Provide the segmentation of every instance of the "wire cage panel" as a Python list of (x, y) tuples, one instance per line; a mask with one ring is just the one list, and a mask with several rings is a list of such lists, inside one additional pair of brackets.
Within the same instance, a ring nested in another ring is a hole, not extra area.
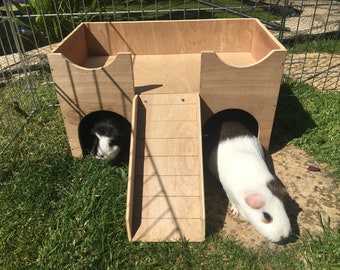
[(119, 0), (67, 1), (30, 1), (4, 0), (0, 5), (0, 147), (0, 154), (5, 150), (36, 110), (56, 104), (55, 92), (46, 55), (65, 37), (82, 22), (112, 21), (167, 20), (230, 18), (258, 18), (288, 50), (284, 68), (284, 75), (293, 79), (307, 83), (317, 88), (321, 91), (340, 91), (340, 56), (339, 52), (340, 28), (340, 2), (333, 0), (302, 0), (290, 2), (286, 0), (240, 1), (216, 0), (159, 0), (145, 1), (133, 0), (125, 1)]

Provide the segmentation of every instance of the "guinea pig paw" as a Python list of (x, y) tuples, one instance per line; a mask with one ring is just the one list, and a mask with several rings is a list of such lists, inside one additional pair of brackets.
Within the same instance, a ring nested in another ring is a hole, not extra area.
[(234, 217), (238, 216), (239, 213), (236, 207), (235, 206), (231, 206), (230, 210), (230, 214), (233, 218)]

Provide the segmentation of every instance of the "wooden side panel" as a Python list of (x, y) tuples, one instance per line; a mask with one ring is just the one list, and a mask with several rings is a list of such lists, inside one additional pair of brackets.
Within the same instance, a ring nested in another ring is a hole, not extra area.
[(203, 239), (201, 240), (203, 241), (205, 234), (205, 228), (206, 224), (205, 217), (205, 202), (204, 181), (204, 174), (203, 167), (204, 169), (203, 160), (203, 156), (202, 131), (202, 127), (203, 127), (202, 123), (201, 100), (199, 96), (200, 95), (196, 95), (196, 103), (198, 104), (197, 109), (197, 124), (200, 128), (198, 133), (197, 131), (197, 133), (198, 155), (200, 157), (199, 160), (200, 165), (199, 168), (200, 182), (198, 183), (200, 196), (201, 213), (200, 226), (199, 230), (203, 230), (202, 231), (201, 235)]
[[(88, 30), (87, 35), (89, 46), (89, 50), (92, 55), (104, 55), (102, 54), (114, 55), (120, 52), (131, 52), (135, 55), (187, 54), (194, 54), (209, 50), (217, 52), (251, 52), (254, 32), (259, 30), (260, 22), (256, 19), (213, 19), (209, 20), (161, 21), (125, 22), (99, 23), (85, 23)], [(265, 45), (261, 48), (257, 47), (267, 54), (274, 49), (280, 49), (280, 44), (271, 41), (266, 35), (260, 42)]]
[(271, 132), (274, 118), (281, 79), (283, 65), (286, 53), (285, 51), (275, 51), (261, 61), (254, 65), (241, 68), (230, 66), (220, 60), (216, 54), (212, 52), (206, 52), (202, 53), (201, 80), (201, 86), (200, 93), (202, 100), (205, 104), (205, 111), (202, 112), (202, 121), (203, 123), (212, 115), (220, 111), (228, 109), (241, 109), (253, 115), (258, 122), (260, 132), (259, 137), (264, 147), (269, 148)]
[(53, 53), (48, 55), (54, 82), (56, 88), (63, 117), (73, 156), (81, 156), (82, 152), (79, 144), (78, 135), (78, 126), (81, 119), (87, 114), (94, 111), (103, 110), (113, 111), (125, 117), (130, 121), (131, 115), (132, 100), (134, 95), (134, 87), (132, 69), (131, 54), (127, 53), (117, 55), (113, 61), (105, 67), (94, 69), (89, 69), (80, 67), (72, 63), (59, 53)]
[(200, 60), (200, 53), (194, 54), (178, 54), (156, 55), (136, 55), (133, 60), (134, 76), (135, 84), (137, 93), (193, 93), (193, 92), (197, 93), (199, 90)]
[(59, 53), (63, 55), (70, 61), (75, 64), (79, 65), (83, 65), (89, 56), (88, 45), (86, 41), (86, 26), (83, 24), (81, 24), (64, 39), (62, 43), (54, 50), (54, 53)]
[(136, 55), (184, 54), (197, 53), (206, 50), (213, 50), (217, 52), (231, 52), (250, 51), (252, 31), (256, 24), (255, 19), (242, 19), (244, 20), (226, 19), (221, 20), (211, 19), (213, 20), (157, 21), (122, 22), (102, 23), (85, 23), (91, 36), (89, 47), (92, 54), (102, 53), (105, 51), (112, 55), (122, 52), (131, 52)]
[[(138, 119), (137, 127), (132, 128), (137, 131), (135, 148), (133, 152), (134, 166), (134, 172), (130, 171), (130, 175), (129, 180), (133, 187), (129, 185), (133, 192), (133, 205), (128, 205), (129, 219), (127, 225), (131, 232), (130, 241), (173, 241), (185, 238), (191, 241), (202, 241), (204, 237), (205, 218), (204, 207), (203, 175), (201, 135), (199, 100), (198, 94), (161, 94), (153, 95), (147, 94), (140, 96), (138, 110), (136, 118)], [(193, 230), (188, 229), (194, 224), (198, 227)], [(130, 191), (130, 201), (132, 196)]]
[(285, 52), (286, 50), (284, 47), (273, 35), (264, 25), (259, 22), (258, 21), (257, 25), (253, 29), (252, 39), (251, 46), (251, 51), (256, 61), (259, 61), (267, 56), (269, 52), (274, 52), (272, 51), (281, 52)]

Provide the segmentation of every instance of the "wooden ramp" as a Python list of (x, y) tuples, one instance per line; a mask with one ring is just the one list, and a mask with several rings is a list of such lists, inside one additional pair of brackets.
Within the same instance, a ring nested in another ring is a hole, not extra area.
[(143, 94), (135, 97), (133, 105), (132, 127), (133, 129), (130, 158), (127, 206), (127, 226), (129, 239), (133, 241), (146, 241), (150, 242), (167, 241), (176, 241), (182, 239), (193, 241), (203, 241), (205, 233), (205, 223), (202, 154), (201, 131), (200, 99), (198, 93), (187, 93), (183, 94)]

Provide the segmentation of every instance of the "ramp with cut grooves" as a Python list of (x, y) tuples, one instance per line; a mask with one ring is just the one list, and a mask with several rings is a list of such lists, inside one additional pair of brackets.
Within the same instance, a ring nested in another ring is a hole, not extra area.
[(181, 239), (186, 239), (192, 241), (203, 241), (205, 232), (203, 176), (202, 158), (200, 99), (198, 93), (184, 94), (146, 94), (135, 97), (134, 104), (134, 116), (132, 121), (133, 131), (130, 158), (127, 217), (129, 239), (135, 241), (175, 241)]

